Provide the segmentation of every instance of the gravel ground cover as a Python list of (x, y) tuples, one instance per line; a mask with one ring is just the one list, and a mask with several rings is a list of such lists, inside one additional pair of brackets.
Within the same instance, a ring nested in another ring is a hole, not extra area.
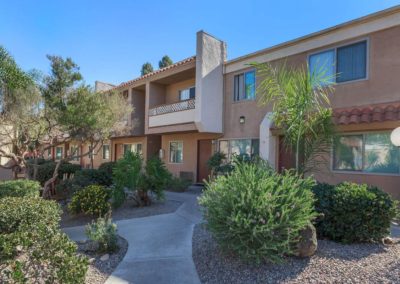
[(377, 244), (366, 244), (346, 245), (324, 240), (319, 240), (317, 253), (310, 258), (304, 259), (291, 257), (286, 259), (285, 264), (263, 264), (259, 266), (251, 265), (241, 262), (232, 256), (222, 253), (208, 231), (201, 225), (195, 225), (193, 237), (193, 259), (202, 283), (400, 283), (400, 239), (395, 239), (396, 244), (388, 246)]
[[(135, 218), (151, 216), (155, 215), (171, 213), (175, 212), (182, 203), (178, 201), (173, 200), (157, 201), (153, 201), (150, 206), (141, 207), (137, 207), (133, 200), (129, 200), (119, 208), (112, 210), (112, 217), (113, 221)], [(91, 222), (93, 218), (81, 214), (79, 215), (73, 215), (69, 214), (68, 210), (66, 205), (62, 206), (63, 212), (60, 223), (61, 227), (69, 227), (85, 225)]]
[(128, 242), (124, 239), (122, 237), (118, 237), (119, 250), (109, 255), (106, 261), (100, 258), (106, 254), (97, 254), (93, 252), (87, 250), (87, 243), (78, 243), (78, 253), (85, 254), (90, 260), (90, 264), (86, 276), (85, 283), (90, 284), (97, 284), (104, 283), (117, 266), (121, 261), (125, 255), (127, 251), (128, 247)]

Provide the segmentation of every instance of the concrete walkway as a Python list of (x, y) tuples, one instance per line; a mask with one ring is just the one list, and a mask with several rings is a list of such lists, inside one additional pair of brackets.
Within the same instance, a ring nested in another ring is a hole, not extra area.
[[(118, 230), (118, 234), (127, 240), (129, 245), (126, 255), (106, 282), (107, 284), (116, 283), (136, 283), (140, 284), (151, 283), (200, 283), (195, 266), (192, 259), (192, 237), (194, 225), (198, 223), (202, 220), (197, 201), (197, 194), (189, 193), (178, 193), (166, 192), (166, 199), (182, 201), (183, 203), (174, 213), (117, 221)], [(77, 241), (86, 239), (84, 232), (84, 226), (63, 229), (72, 240)]]

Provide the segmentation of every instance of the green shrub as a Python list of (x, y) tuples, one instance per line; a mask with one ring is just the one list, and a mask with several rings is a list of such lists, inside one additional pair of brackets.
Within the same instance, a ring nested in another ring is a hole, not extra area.
[(112, 218), (106, 217), (104, 218), (99, 218), (86, 226), (86, 235), (88, 236), (89, 240), (93, 241), (96, 245), (98, 252), (102, 252), (112, 253), (118, 249), (117, 238), (117, 228), (116, 224), (112, 223)]
[[(38, 166), (36, 179), (43, 186), (46, 181), (50, 179), (53, 175), (57, 163), (51, 160), (38, 159)], [(64, 174), (71, 175), (82, 169), (80, 165), (65, 162), (60, 165), (58, 173), (58, 178), (61, 179), (63, 178)], [(28, 175), (33, 179), (34, 167), (34, 159), (28, 161), (27, 169), (28, 171)]]
[(107, 186), (111, 186), (113, 183), (113, 170), (116, 165), (116, 162), (105, 162), (100, 165), (98, 169), (104, 176), (105, 185)]
[(172, 176), (170, 172), (167, 169), (163, 161), (155, 156), (149, 159), (148, 158), (145, 168), (145, 173), (143, 190), (150, 191), (155, 194), (157, 199), (160, 200), (164, 199), (164, 191), (170, 183)]
[(108, 176), (104, 173), (104, 171), (96, 169), (82, 169), (75, 174), (74, 179), (77, 184), (86, 186), (89, 185), (94, 184), (106, 186), (110, 186), (112, 183), (112, 179), (110, 180)]
[(179, 192), (184, 192), (192, 182), (189, 180), (188, 180), (173, 176), (170, 181), (169, 184), (168, 189), (172, 191)]
[(82, 186), (78, 184), (74, 178), (72, 179), (67, 179), (59, 181), (59, 182), (56, 186), (56, 191), (58, 196), (62, 198), (71, 198), (74, 193), (82, 188)]
[(115, 184), (114, 189), (112, 194), (113, 198), (113, 207), (117, 208), (122, 205), (126, 197), (124, 189), (126, 188), (132, 191), (136, 191), (140, 189), (141, 185), (143, 185), (142, 162), (142, 157), (137, 153), (127, 152), (122, 159), (118, 160), (113, 170), (113, 180)]
[(98, 185), (90, 185), (79, 191), (74, 194), (70, 203), (68, 206), (69, 209), (72, 213), (77, 214), (82, 213), (94, 216), (103, 216), (110, 211), (110, 205), (108, 201), (110, 197), (110, 192), (105, 187)]
[(358, 184), (346, 182), (336, 186), (332, 186), (325, 184), (321, 184), (314, 187), (313, 191), (317, 200), (315, 205), (317, 212), (323, 214), (323, 218), (318, 220), (317, 224), (317, 231), (320, 237), (325, 237), (332, 240), (346, 243), (361, 242), (379, 241), (390, 233), (390, 227), (391, 221), (396, 215), (397, 202), (392, 199), (388, 194), (380, 190), (376, 187), (372, 187), (364, 184)]
[(311, 178), (303, 179), (289, 171), (281, 175), (276, 173), (265, 164), (261, 162), (255, 163), (238, 162), (232, 172), (226, 176), (219, 176), (212, 182), (206, 184), (206, 189), (199, 202), (204, 208), (204, 216), (207, 221), (208, 228), (222, 248), (235, 253), (240, 257), (247, 260), (259, 262), (267, 260), (274, 262), (282, 261), (282, 257), (293, 253), (299, 237), (299, 233), (316, 215), (313, 206), (314, 201), (311, 189), (315, 182)]
[(36, 283), (83, 283), (88, 265), (87, 259), (81, 256), (77, 256), (75, 243), (71, 242), (66, 235), (62, 233), (58, 230), (61, 211), (58, 205), (52, 201), (47, 201), (39, 198), (17, 197), (7, 197), (0, 200), (0, 283), (24, 283), (29, 282)]
[(39, 197), (41, 188), (40, 184), (36, 181), (28, 180), (24, 180), (20, 179), (22, 180), (12, 180), (8, 181), (0, 182), (0, 198), (7, 197), (7, 196), (14, 197)]
[(30, 230), (35, 228), (39, 224), (44, 224), (49, 227), (54, 228), (58, 228), (60, 219), (61, 210), (58, 204), (53, 201), (49, 201), (39, 198), (7, 197), (0, 199), (0, 234), (18, 231), (23, 229)]

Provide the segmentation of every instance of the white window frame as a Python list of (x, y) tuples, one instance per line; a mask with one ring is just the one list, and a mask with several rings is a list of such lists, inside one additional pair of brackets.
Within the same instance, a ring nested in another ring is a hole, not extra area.
[[(190, 99), (195, 99), (195, 97), (194, 98), (190, 98), (190, 89), (194, 88), (195, 90), (195, 86), (191, 86), (186, 88), (181, 89), (178, 91), (179, 99), (180, 103), (182, 101), (192, 100)], [(186, 99), (182, 100), (181, 97), (181, 92), (187, 90), (189, 91), (189, 99)], [(196, 97), (196, 89), (195, 91), (195, 95)]]
[[(367, 172), (363, 170), (359, 171), (353, 170), (340, 170), (334, 169), (334, 143), (331, 143), (330, 156), (331, 161), (330, 162), (330, 170), (332, 173), (339, 174), (361, 175), (367, 175), (388, 176), (396, 176), (396, 177), (400, 176), (400, 171), (399, 169), (399, 173), (387, 173), (371, 172)], [(365, 145), (364, 147), (365, 141), (365, 135), (368, 134), (387, 133), (391, 131), (380, 130), (376, 131), (371, 131), (365, 130), (367, 131), (357, 131), (338, 133), (338, 136), (344, 136), (361, 135), (363, 136), (362, 145), (362, 165), (364, 168), (364, 157)]]
[[(181, 140), (175, 140), (173, 141), (169, 141), (168, 154), (168, 163), (171, 164), (183, 164), (184, 162), (184, 142)], [(172, 162), (171, 159), (171, 143), (181, 143), (182, 145), (182, 158), (181, 162)]]
[[(255, 69), (251, 69), (251, 70), (244, 71), (234, 74), (233, 79), (233, 102), (236, 103), (252, 101), (255, 101), (256, 97), (257, 81), (257, 74)], [(252, 73), (250, 72), (254, 72), (254, 87), (255, 89), (254, 98), (248, 98), (236, 100), (235, 89), (235, 80), (236, 76), (243, 75), (243, 89), (244, 93), (246, 89), (245, 82), (245, 75), (248, 73)]]
[[(125, 150), (124, 152), (125, 146), (126, 145), (130, 145), (131, 151), (133, 153), (137, 153), (142, 154), (143, 152), (143, 144), (139, 142), (137, 143), (124, 143), (122, 147), (123, 147), (123, 155), (125, 155)], [(137, 152), (137, 145), (141, 144), (139, 145), (141, 145), (141, 152)], [(135, 150), (132, 149), (135, 148)]]
[(348, 46), (354, 44), (364, 42), (366, 42), (366, 74), (365, 78), (356, 79), (343, 82), (337, 82), (335, 77), (335, 81), (334, 83), (335, 85), (339, 85), (358, 82), (363, 81), (369, 80), (370, 58), (370, 41), (369, 37), (363, 37), (365, 38), (360, 38), (355, 40), (331, 47), (322, 49), (319, 49), (315, 51), (308, 53), (307, 58), (307, 64), (309, 65), (310, 61), (310, 57), (317, 54), (329, 51), (334, 51), (334, 62), (335, 66), (334, 75), (337, 75), (337, 49)]
[(216, 148), (219, 153), (220, 149), (220, 141), (228, 141), (228, 154), (226, 158), (228, 162), (229, 160), (230, 162), (231, 156), (230, 141), (235, 140), (250, 140), (251, 142), (251, 149), (253, 146), (253, 140), (257, 140), (259, 141), (258, 152), (259, 154), (257, 155), (260, 155), (260, 138), (258, 137), (248, 137), (244, 138), (221, 138), (217, 140), (217, 146)]
[[(102, 147), (102, 159), (105, 160), (110, 160), (111, 154), (111, 149), (110, 144), (104, 144)], [(104, 147), (107, 146), (108, 148), (108, 158), (105, 158), (104, 153)]]
[[(79, 155), (80, 153), (80, 151), (79, 146), (75, 145), (71, 145), (70, 148), (70, 154), (72, 155), (74, 148), (77, 148), (77, 153), (76, 151), (75, 155)], [(80, 158), (79, 157), (75, 157), (71, 160), (76, 162), (80, 160)]]

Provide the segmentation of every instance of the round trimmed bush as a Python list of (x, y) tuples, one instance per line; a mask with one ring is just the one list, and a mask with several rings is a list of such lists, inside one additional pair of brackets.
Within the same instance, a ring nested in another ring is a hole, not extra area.
[(59, 230), (59, 223), (61, 211), (58, 205), (53, 201), (44, 200), (40, 198), (14, 197), (5, 197), (0, 200), (0, 283), (83, 283), (88, 266), (88, 262), (87, 258), (76, 254), (77, 247), (75, 243), (69, 240), (67, 236)]
[(68, 206), (69, 209), (72, 213), (77, 214), (82, 213), (95, 216), (103, 216), (108, 213), (111, 207), (109, 202), (110, 196), (110, 192), (104, 186), (96, 185), (90, 185), (79, 191), (74, 194), (70, 203)]
[(273, 262), (281, 262), (283, 256), (295, 253), (295, 246), (299, 239), (299, 233), (304, 228), (315, 218), (313, 193), (310, 191), (315, 182), (311, 178), (303, 179), (291, 172), (286, 172), (281, 175), (274, 172), (264, 163), (260, 162), (254, 163), (239, 162), (228, 176), (219, 176), (212, 182), (206, 184), (206, 189), (199, 202), (204, 208), (204, 216), (207, 221), (208, 228), (222, 248), (235, 253), (244, 259), (259, 262), (267, 260)]
[(392, 199), (388, 194), (375, 187), (364, 184), (359, 184), (346, 182), (335, 186), (324, 184), (320, 184), (314, 187), (313, 191), (317, 200), (315, 206), (317, 211), (323, 215), (316, 224), (318, 236), (345, 243), (364, 242), (379, 241), (390, 233), (390, 227), (391, 221), (396, 215), (397, 202)]
[(3, 198), (8, 196), (13, 197), (39, 197), (40, 193), (41, 186), (40, 186), (39, 182), (30, 180), (24, 180), (20, 179), (22, 180), (12, 180), (8, 181), (0, 182), (0, 198)]
[(61, 210), (59, 206), (56, 202), (42, 199), (40, 198), (5, 197), (5, 198), (0, 199), (0, 234), (23, 230), (30, 230), (41, 224), (45, 225), (52, 228), (58, 228), (60, 219)]

